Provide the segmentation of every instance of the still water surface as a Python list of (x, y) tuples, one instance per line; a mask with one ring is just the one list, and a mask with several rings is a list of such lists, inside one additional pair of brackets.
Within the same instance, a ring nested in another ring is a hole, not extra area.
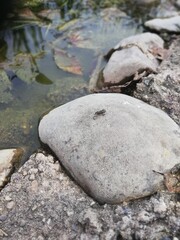
[[(91, 7), (83, 7), (78, 5), (76, 0), (76, 4), (70, 6), (66, 5), (63, 6), (63, 12), (54, 2), (44, 5), (44, 12), (41, 12), (41, 17), (48, 9), (51, 21), (40, 20), (40, 18), (31, 20), (14, 20), (7, 29), (0, 32), (0, 95), (0, 148), (23, 147), (26, 151), (26, 155), (23, 160), (40, 146), (37, 130), (39, 119), (46, 112), (55, 107), (81, 96), (88, 94), (88, 85), (90, 77), (96, 65), (97, 60), (99, 56), (104, 54), (123, 38), (144, 31), (139, 23), (142, 21), (129, 14), (129, 8), (122, 7), (128, 15), (127, 16), (119, 10), (103, 10), (99, 8), (94, 11)], [(63, 64), (67, 61), (71, 66), (71, 72), (66, 71), (68, 70)], [(80, 71), (83, 74), (76, 74), (77, 64)], [(72, 9), (77, 11), (72, 13)]]

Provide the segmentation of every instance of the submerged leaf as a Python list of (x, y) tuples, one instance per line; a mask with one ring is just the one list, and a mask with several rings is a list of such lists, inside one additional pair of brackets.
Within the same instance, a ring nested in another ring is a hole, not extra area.
[(58, 28), (59, 31), (65, 31), (72, 27), (74, 27), (74, 26), (78, 21), (78, 19), (74, 19), (68, 22), (66, 22), (60, 25)]
[(35, 78), (37, 82), (41, 84), (48, 85), (53, 84), (53, 82), (43, 74), (41, 73), (40, 73), (35, 77), (37, 78)]
[(93, 46), (92, 40), (91, 42), (90, 40), (90, 36), (86, 37), (88, 36), (83, 35), (81, 31), (78, 31), (74, 32), (70, 32), (70, 34), (68, 34), (67, 38), (68, 42), (69, 42), (73, 45), (80, 48), (96, 48), (96, 46)]
[(54, 49), (54, 59), (57, 66), (64, 71), (75, 74), (80, 75), (82, 75), (82, 69), (80, 64), (78, 60), (73, 56), (67, 53), (66, 51), (58, 49)]
[(28, 8), (23, 8), (25, 9), (21, 9), (18, 14), (18, 16), (20, 19), (31, 20), (36, 20), (34, 21), (38, 20), (38, 19), (34, 13)]

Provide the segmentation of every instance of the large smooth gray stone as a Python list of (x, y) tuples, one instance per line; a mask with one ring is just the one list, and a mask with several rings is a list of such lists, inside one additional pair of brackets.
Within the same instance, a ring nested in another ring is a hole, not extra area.
[(58, 157), (64, 166), (73, 177), (85, 191), (101, 203), (107, 202), (112, 204), (149, 195), (158, 190), (163, 180), (163, 176), (157, 172), (162, 173), (171, 168), (180, 161), (180, 129), (176, 123), (162, 111), (134, 98), (120, 94), (93, 94), (78, 99), (61, 106), (53, 110), (43, 117), (39, 126), (39, 133), (40, 139), (50, 147)]

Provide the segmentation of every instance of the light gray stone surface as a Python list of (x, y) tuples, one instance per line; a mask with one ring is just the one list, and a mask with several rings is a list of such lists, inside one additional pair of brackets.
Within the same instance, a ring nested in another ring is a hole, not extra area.
[(180, 9), (180, 0), (176, 0), (176, 4)]
[(21, 158), (23, 153), (23, 150), (18, 148), (17, 149), (13, 148), (11, 149), (4, 149), (0, 150), (0, 189), (5, 185), (3, 184), (7, 183), (8, 178), (12, 172), (14, 167), (14, 164), (20, 161)]
[(143, 78), (141, 82), (137, 84), (137, 86), (133, 94), (134, 97), (139, 99), (167, 112), (170, 117), (180, 126), (180, 82), (180, 37), (178, 37), (171, 45), (168, 52), (168, 56), (163, 60), (158, 70), (158, 74), (151, 74), (147, 77)]
[(142, 73), (143, 71), (156, 72), (158, 65), (158, 63), (154, 57), (151, 54), (152, 58), (150, 58), (144, 53), (136, 46), (132, 46), (132, 47), (124, 49), (120, 51), (115, 51), (112, 55), (103, 71), (104, 83), (108, 85), (115, 84), (124, 84), (128, 82), (129, 82), (130, 77), (132, 80), (134, 75), (138, 73)]
[(146, 22), (145, 21), (145, 26), (151, 29), (158, 31), (162, 31), (175, 32), (179, 33), (180, 31), (180, 16), (176, 16), (174, 17), (162, 19), (157, 18), (157, 19), (150, 20)]
[[(157, 60), (162, 54), (164, 51), (164, 43), (163, 39), (156, 34), (151, 33), (147, 32), (147, 33), (138, 34), (133, 36), (128, 37), (122, 40), (112, 49), (108, 52), (106, 56), (109, 60), (103, 71), (103, 83), (104, 87), (111, 85), (117, 84), (121, 85), (128, 84), (135, 79), (135, 80), (139, 79), (140, 74), (146, 75), (152, 72), (156, 72), (159, 65), (159, 63)], [(97, 78), (97, 86), (99, 81)], [(99, 76), (101, 79), (101, 74)]]
[[(100, 205), (85, 194), (67, 175), (56, 159), (44, 152), (32, 155), (28, 161), (17, 172), (12, 175), (11, 181), (0, 193), (0, 240), (7, 240), (81, 240), (89, 240), (93, 239), (104, 240), (115, 240), (119, 239), (126, 240), (140, 240), (151, 239), (155, 240), (170, 239), (180, 239), (180, 217), (180, 204), (176, 195), (165, 192), (161, 192), (147, 198), (117, 205)], [(36, 177), (32, 181), (32, 175)]]
[(180, 144), (180, 130), (177, 124), (163, 112), (136, 99), (120, 94), (94, 94), (78, 99), (53, 110), (42, 119), (39, 126), (39, 131), (40, 139), (50, 147), (73, 177), (82, 187), (86, 192), (102, 203), (106, 202), (114, 204), (130, 199), (142, 197), (151, 194), (161, 188), (160, 184), (163, 180), (163, 176), (156, 172), (164, 172), (168, 169), (172, 168), (180, 159), (180, 154), (179, 150)]
[(117, 50), (119, 48), (124, 48), (130, 45), (138, 46), (138, 47), (142, 49), (143, 52), (147, 52), (147, 51), (151, 52), (152, 48), (164, 48), (164, 41), (161, 37), (156, 34), (148, 32), (144, 33), (143, 33), (135, 35), (125, 38), (118, 43), (114, 48), (114, 50)]

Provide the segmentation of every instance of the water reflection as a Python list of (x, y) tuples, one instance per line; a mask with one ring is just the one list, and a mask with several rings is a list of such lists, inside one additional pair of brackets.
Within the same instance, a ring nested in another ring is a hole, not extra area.
[(6, 42), (6, 41), (3, 40), (5, 39), (0, 39), (0, 63), (3, 61), (7, 60), (6, 59), (7, 52), (8, 46)]
[(49, 1), (44, 3), (44, 7), (49, 9), (53, 9), (53, 10), (58, 8), (58, 6), (56, 2), (54, 1)]
[(46, 33), (47, 28), (43, 27), (40, 27), (36, 25), (25, 25), (21, 28), (15, 29), (14, 30), (10, 29), (4, 30), (6, 31), (1, 32), (0, 37), (6, 42), (7, 46), (7, 51), (6, 56), (10, 61), (17, 53), (22, 52), (36, 54), (39, 52), (44, 51), (45, 46), (45, 42), (53, 40), (52, 34), (48, 34), (48, 37)]
[[(28, 146), (30, 153), (38, 147), (38, 141), (37, 126), (39, 117), (45, 112), (53, 107), (57, 106), (88, 93), (87, 89), (89, 80), (97, 61), (98, 56), (108, 50), (123, 38), (141, 31), (134, 20), (129, 17), (113, 16), (105, 19), (102, 15), (93, 13), (90, 8), (87, 9), (86, 1), (57, 1), (58, 6), (54, 1), (47, 2), (45, 7), (57, 12), (62, 20), (69, 23), (70, 19), (77, 18), (75, 22), (66, 28), (59, 26), (59, 30), (55, 29), (53, 24), (48, 26), (44, 23), (38, 24), (23, 24), (16, 23), (16, 25), (0, 33), (0, 62), (4, 62), (1, 67), (16, 74), (17, 78), (11, 79), (11, 99), (5, 107), (0, 105), (0, 146), (7, 147)], [(68, 73), (57, 67), (54, 60), (54, 48), (59, 48), (78, 59), (83, 70), (83, 76), (77, 76), (74, 74)], [(57, 9), (61, 6), (61, 9)]]

